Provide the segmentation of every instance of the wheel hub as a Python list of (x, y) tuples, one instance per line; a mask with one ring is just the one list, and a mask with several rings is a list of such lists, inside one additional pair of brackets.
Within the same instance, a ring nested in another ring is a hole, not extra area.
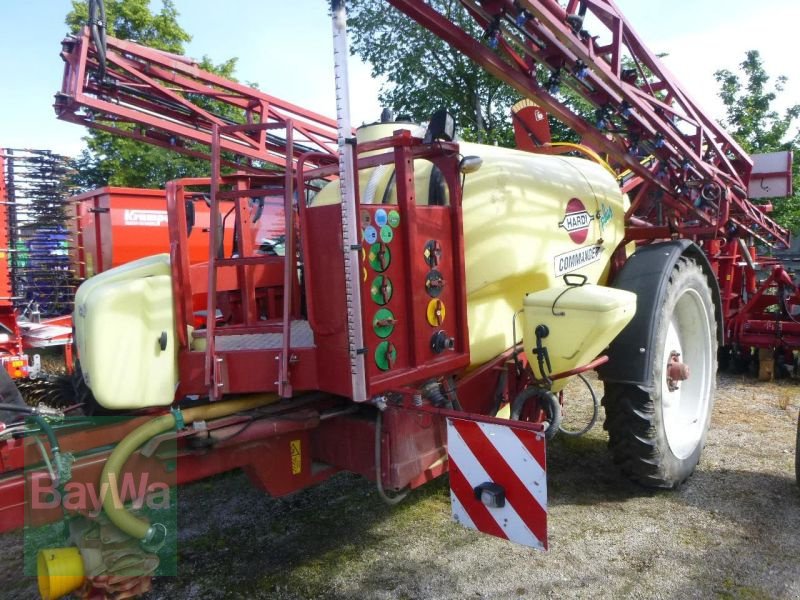
[(689, 366), (680, 361), (680, 353), (675, 350), (671, 351), (666, 371), (666, 379), (668, 390), (671, 392), (677, 391), (679, 388), (678, 382), (687, 380), (690, 375), (690, 371)]

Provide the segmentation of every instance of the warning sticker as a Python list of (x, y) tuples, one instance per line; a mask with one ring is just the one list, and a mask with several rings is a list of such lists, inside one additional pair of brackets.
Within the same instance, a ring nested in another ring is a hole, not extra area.
[(291, 440), (290, 442), (291, 464), (292, 475), (300, 474), (302, 470), (301, 441), (302, 440)]
[(589, 264), (599, 261), (602, 249), (602, 246), (588, 246), (555, 256), (554, 261), (554, 267), (555, 277), (559, 277), (563, 275), (579, 269)]

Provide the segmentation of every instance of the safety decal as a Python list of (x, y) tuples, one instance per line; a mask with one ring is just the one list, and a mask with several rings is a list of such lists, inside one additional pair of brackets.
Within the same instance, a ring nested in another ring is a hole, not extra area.
[(579, 269), (589, 264), (599, 261), (601, 256), (602, 246), (596, 245), (584, 247), (565, 253), (554, 256), (554, 271), (555, 277), (559, 277), (563, 275)]
[(291, 465), (292, 474), (296, 475), (301, 473), (302, 467), (301, 440), (291, 440), (290, 443)]
[(606, 205), (601, 203), (599, 213), (598, 221), (600, 226), (602, 232), (608, 224), (613, 218), (613, 212), (612, 208)]
[(378, 233), (375, 227), (370, 225), (366, 227), (363, 231), (363, 238), (366, 243), (370, 245), (374, 244), (378, 238)]
[(380, 228), (380, 239), (385, 243), (389, 243), (393, 240), (394, 230), (390, 226), (386, 225)]
[(594, 217), (586, 209), (583, 203), (577, 198), (572, 198), (567, 204), (565, 212), (564, 219), (559, 223), (559, 227), (566, 230), (571, 240), (576, 244), (580, 244), (586, 241), (589, 232), (590, 224)]
[(464, 526), (524, 545), (542, 549), (547, 549), (547, 497), (545, 443), (544, 434), (507, 425), (490, 424), (458, 419), (447, 419), (447, 435), (452, 511), (454, 520)]
[(375, 223), (379, 229), (387, 225), (388, 221), (388, 216), (386, 210), (381, 208), (375, 212)]

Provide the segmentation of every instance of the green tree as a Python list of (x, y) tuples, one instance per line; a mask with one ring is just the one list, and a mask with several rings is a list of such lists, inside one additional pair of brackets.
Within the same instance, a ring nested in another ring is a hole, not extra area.
[[(438, 109), (447, 108), (456, 118), (461, 136), (465, 139), (513, 146), (513, 132), (509, 114), (510, 107), (520, 97), (515, 91), (495, 78), (457, 51), (382, 0), (354, 0), (348, 8), (348, 28), (352, 37), (351, 51), (370, 64), (375, 77), (387, 77), (390, 82), (382, 87), (379, 97), (382, 104), (393, 109), (396, 115), (406, 115), (418, 122), (425, 121)], [(483, 32), (457, 0), (431, 0), (430, 4), (471, 34), (480, 39)]]
[(726, 107), (726, 115), (722, 123), (747, 153), (764, 153), (790, 150), (794, 152), (793, 173), (793, 195), (783, 199), (776, 199), (774, 216), (776, 220), (796, 233), (800, 232), (800, 128), (797, 123), (800, 116), (800, 104), (794, 104), (781, 112), (773, 106), (788, 80), (785, 76), (778, 76), (773, 82), (767, 73), (759, 52), (751, 49), (739, 66), (739, 74), (726, 69), (718, 70), (714, 76), (720, 86), (719, 95)]
[[(200, 177), (209, 175), (208, 161), (188, 157), (166, 149), (97, 130), (90, 130), (84, 138), (86, 147), (74, 161), (75, 172), (74, 183), (80, 188), (85, 190), (107, 185), (139, 187), (163, 187), (167, 181), (181, 177)], [(105, 0), (106, 30), (109, 35), (124, 39), (131, 39), (147, 46), (178, 54), (184, 54), (184, 44), (192, 38), (177, 22), (178, 13), (172, 0), (161, 0), (161, 9), (156, 14), (150, 10), (150, 0)], [(73, 34), (78, 33), (88, 20), (88, 8), (86, 0), (72, 0), (72, 9), (65, 19)], [(201, 68), (233, 80), (236, 64), (236, 58), (215, 65), (207, 56), (200, 63)], [(236, 120), (231, 107), (213, 107), (225, 116)]]

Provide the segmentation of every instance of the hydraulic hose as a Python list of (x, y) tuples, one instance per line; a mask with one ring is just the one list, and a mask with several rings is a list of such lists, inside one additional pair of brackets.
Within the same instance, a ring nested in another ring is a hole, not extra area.
[(120, 479), (119, 475), (126, 462), (135, 451), (152, 437), (173, 429), (181, 429), (185, 423), (189, 423), (199, 420), (212, 420), (277, 402), (279, 397), (273, 394), (264, 394), (256, 396), (230, 400), (182, 410), (177, 409), (170, 413), (154, 418), (130, 432), (115, 448), (107, 460), (100, 478), (100, 490), (104, 486), (110, 491), (103, 497), (103, 510), (112, 522), (121, 530), (134, 538), (148, 544), (153, 542), (159, 529), (163, 529), (163, 525), (156, 524), (152, 525), (147, 521), (134, 515), (126, 509), (120, 498), (116, 484)]
[(50, 445), (51, 451), (55, 454), (60, 451), (59, 445), (56, 437), (51, 427), (41, 415), (37, 413), (35, 409), (31, 407), (5, 403), (0, 403), (0, 411), (7, 410), (7, 411), (23, 413), (33, 419), (45, 434)]

